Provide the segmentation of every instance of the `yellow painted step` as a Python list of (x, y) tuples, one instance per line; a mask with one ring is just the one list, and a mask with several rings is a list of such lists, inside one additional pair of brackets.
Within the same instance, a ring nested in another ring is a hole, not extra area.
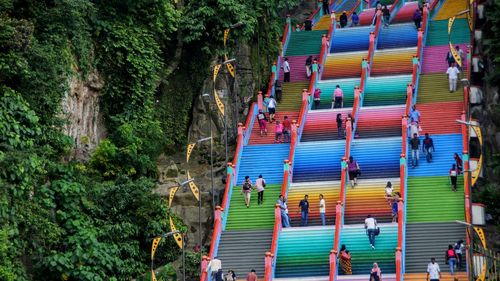
[[(438, 13), (436, 15), (433, 20), (444, 20), (454, 16), (458, 13), (463, 11), (467, 9), (467, 1), (469, 0), (447, 0), (440, 9)], [(465, 14), (460, 16), (460, 18), (464, 18), (466, 16)]]
[(282, 83), (283, 93), (282, 99), (277, 108), (278, 111), (299, 111), (301, 107), (302, 101), (302, 90), (309, 88), (309, 82), (294, 82), (290, 83)]

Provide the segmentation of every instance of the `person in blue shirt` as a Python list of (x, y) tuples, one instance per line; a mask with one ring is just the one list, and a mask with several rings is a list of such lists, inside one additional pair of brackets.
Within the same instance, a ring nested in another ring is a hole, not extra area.
[(355, 11), (352, 14), (351, 21), (352, 19), (352, 25), (355, 26), (359, 25), (359, 17)]
[(414, 122), (419, 123), (420, 121), (421, 114), (420, 113), (416, 108), (415, 104), (412, 108), (411, 112), (410, 113), (410, 122)]
[(301, 210), (301, 216), (300, 225), (303, 226), (307, 226), (308, 222), (308, 216), (309, 206), (308, 197), (307, 193), (304, 197), (304, 199), (299, 202), (299, 206)]

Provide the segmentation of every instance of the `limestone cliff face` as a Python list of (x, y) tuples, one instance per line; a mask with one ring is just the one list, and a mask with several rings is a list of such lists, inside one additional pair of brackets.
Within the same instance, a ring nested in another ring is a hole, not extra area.
[(65, 95), (62, 103), (63, 117), (67, 122), (63, 129), (65, 133), (73, 138), (75, 145), (72, 157), (78, 159), (85, 160), (89, 157), (91, 152), (106, 135), (105, 127), (103, 121), (103, 117), (99, 107), (99, 94), (104, 84), (98, 73), (95, 72), (88, 75), (85, 79), (81, 79), (79, 75), (75, 75), (69, 78), (69, 88)]

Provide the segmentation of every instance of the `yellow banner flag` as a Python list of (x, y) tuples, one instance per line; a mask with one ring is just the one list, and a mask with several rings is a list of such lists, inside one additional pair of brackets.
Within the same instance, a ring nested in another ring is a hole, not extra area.
[(227, 44), (228, 34), (229, 36), (230, 29), (228, 28), (229, 29), (225, 29), (224, 32), (224, 40), (223, 38), (224, 42), (224, 46), (225, 48)]
[[(174, 234), (173, 235), (174, 239), (178, 246), (182, 249), (183, 246), (182, 235), (178, 233)], [(171, 231), (173, 232), (177, 231), (175, 224), (174, 224), (172, 219), (170, 216), (169, 220)]]
[[(189, 184), (190, 189), (195, 197), (198, 202), (199, 200), (199, 190), (194, 181), (190, 181)], [(191, 172), (187, 171), (187, 176), (189, 181), (191, 178), (190, 173)]]
[(172, 202), (174, 198), (175, 194), (179, 188), (179, 186), (177, 186), (171, 189), (170, 190), (168, 204), (169, 204), (168, 207), (170, 208), (172, 204)]
[(231, 63), (227, 63), (226, 66), (230, 74), (234, 79), (235, 76), (235, 69)]
[(449, 42), (450, 51), (452, 54), (455, 60), (455, 61), (460, 68), (462, 65), (462, 59), (460, 55), (453, 46), (451, 42)]
[(213, 80), (215, 83), (216, 79), (216, 78), (221, 67), (221, 64), (218, 64), (214, 66), (213, 75)]
[(157, 237), (155, 238), (154, 238), (152, 242), (151, 254), (151, 258), (152, 262), (154, 260), (154, 256), (159, 243), (161, 239), (161, 237)]
[(223, 117), (225, 113), (225, 108), (223, 103), (222, 100), (221, 100), (216, 92), (214, 92), (214, 95), (217, 106)]
[(152, 281), (157, 281), (154, 271), (153, 269), (151, 272)]
[(188, 143), (186, 154), (186, 161), (188, 164), (190, 157), (190, 156), (193, 150), (196, 145), (196, 143), (190, 143), (189, 145)]
[(486, 248), (487, 248), (486, 240), (484, 232), (482, 228), (478, 227), (474, 227), (474, 229), (480, 239), (481, 243), (485, 249)]
[(455, 17), (451, 17), (450, 19), (449, 17), (448, 28), (448, 34), (450, 38), (451, 35), (451, 29), (455, 20)]

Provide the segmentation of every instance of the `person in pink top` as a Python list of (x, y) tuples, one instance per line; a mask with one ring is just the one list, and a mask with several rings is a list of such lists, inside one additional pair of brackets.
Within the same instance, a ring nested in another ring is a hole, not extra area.
[(373, 267), (371, 270), (370, 277), (370, 281), (382, 281), (382, 278), (381, 269), (379, 268), (377, 263), (375, 263), (374, 262)]
[(331, 108), (333, 109), (336, 108), (342, 108), (343, 106), (343, 91), (338, 84), (337, 86), (336, 84), (336, 89), (334, 90), (332, 106)]
[(260, 136), (266, 135), (267, 137), (267, 119), (265, 115), (262, 110), (263, 109), (259, 109), (259, 113), (257, 115), (258, 122), (259, 124), (260, 132)]
[(316, 88), (313, 96), (314, 104), (314, 109), (318, 109), (320, 108), (321, 94), (321, 90), (322, 89)]
[(276, 121), (275, 130), (275, 143), (280, 143), (282, 142), (283, 132), (283, 125), (278, 121)]
[(257, 277), (256, 272), (253, 268), (251, 271), (252, 272), (249, 272), (247, 276), (246, 281), (257, 281)]

